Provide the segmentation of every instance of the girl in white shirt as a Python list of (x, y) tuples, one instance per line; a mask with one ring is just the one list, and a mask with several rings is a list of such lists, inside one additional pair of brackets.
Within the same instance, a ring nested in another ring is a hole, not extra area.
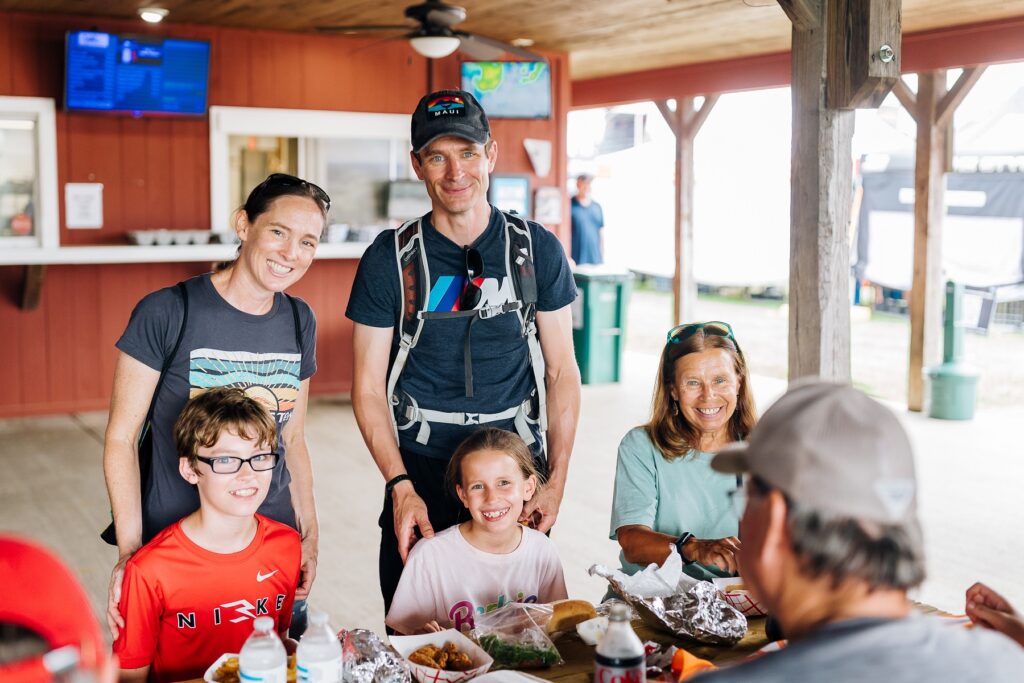
[(487, 427), (472, 434), (456, 450), (449, 463), (447, 474), (450, 484), (470, 514), (470, 520), (437, 533), (432, 539), (420, 539), (411, 550), (385, 623), (397, 632), (408, 634), (452, 628), (467, 630), (474, 628), (474, 618), (511, 602), (549, 602), (567, 597), (561, 564), (554, 543), (541, 532), (521, 526), (518, 521), (525, 502), (531, 499), (540, 484), (530, 451), (518, 434)]

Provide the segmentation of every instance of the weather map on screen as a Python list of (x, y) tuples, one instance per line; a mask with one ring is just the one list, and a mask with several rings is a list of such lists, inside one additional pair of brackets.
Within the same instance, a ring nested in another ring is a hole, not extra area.
[(547, 62), (463, 62), (462, 67), (462, 88), (476, 96), (489, 118), (549, 118), (551, 114), (551, 82), (550, 67)]

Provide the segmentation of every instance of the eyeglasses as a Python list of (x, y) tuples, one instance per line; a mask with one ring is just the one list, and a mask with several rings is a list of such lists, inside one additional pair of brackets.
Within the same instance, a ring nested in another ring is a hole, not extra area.
[(477, 249), (466, 246), (464, 250), (464, 266), (467, 282), (459, 298), (459, 309), (464, 311), (476, 308), (482, 298), (482, 291), (474, 280), (482, 276), (484, 269), (482, 257)]
[(703, 330), (705, 335), (709, 334), (724, 337), (732, 341), (736, 347), (737, 351), (740, 351), (739, 345), (736, 339), (732, 328), (728, 323), (720, 321), (711, 321), (702, 323), (690, 323), (678, 325), (670, 330), (667, 335), (667, 344), (677, 344), (684, 341), (698, 331)]
[(272, 470), (276, 465), (279, 459), (279, 454), (274, 452), (256, 454), (246, 459), (232, 456), (221, 456), (213, 458), (195, 457), (198, 461), (208, 464), (214, 473), (221, 474), (232, 474), (238, 472), (244, 463), (248, 463), (252, 470), (258, 472)]
[(311, 193), (312, 197), (322, 205), (324, 211), (329, 211), (331, 204), (331, 200), (328, 194), (321, 188), (315, 184), (292, 175), (281, 173), (271, 173), (253, 192), (270, 190), (276, 187), (298, 187), (307, 188)]

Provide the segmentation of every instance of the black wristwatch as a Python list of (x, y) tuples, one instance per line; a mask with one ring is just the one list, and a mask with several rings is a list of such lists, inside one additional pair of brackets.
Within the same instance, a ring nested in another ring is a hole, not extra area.
[(387, 496), (391, 495), (395, 486), (403, 481), (411, 481), (412, 479), (410, 475), (406, 474), (401, 474), (394, 477), (387, 482), (385, 486), (385, 493)]
[(687, 531), (682, 533), (676, 540), (674, 544), (685, 566), (691, 564), (695, 561), (686, 558), (683, 552), (683, 548), (685, 544), (695, 537), (692, 533)]

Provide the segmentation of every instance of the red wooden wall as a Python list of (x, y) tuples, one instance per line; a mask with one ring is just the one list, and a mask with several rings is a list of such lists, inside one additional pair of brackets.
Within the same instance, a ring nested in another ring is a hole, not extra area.
[[(61, 102), (65, 31), (88, 28), (115, 32), (156, 33), (211, 41), (210, 104), (396, 113), (410, 113), (428, 86), (428, 61), (413, 52), (405, 42), (172, 24), (154, 27), (139, 22), (80, 17), (0, 12), (0, 96), (51, 97)], [(0, 417), (101, 409), (108, 404), (116, 352), (113, 346), (137, 301), (146, 293), (208, 269), (205, 264), (49, 265), (38, 310), (24, 311), (18, 307), (25, 267), (0, 267), (0, 372), (7, 388), (0, 396)], [(100, 230), (61, 230), (62, 245), (123, 244), (125, 231), (150, 228), (209, 229), (209, 131), (206, 119), (133, 118), (57, 111), (58, 175), (61, 201), (65, 182), (100, 182), (104, 184), (104, 227)], [(348, 392), (351, 386), (351, 324), (343, 317), (356, 267), (356, 260), (320, 260), (291, 291), (309, 302), (318, 316), (318, 372), (312, 383), (313, 393)], [(565, 118), (569, 105), (568, 60), (563, 54), (548, 54), (552, 64), (554, 116), (549, 121), (500, 121), (493, 124), (501, 155), (495, 173), (530, 174), (531, 190), (541, 185), (565, 186)], [(553, 173), (543, 180), (533, 176), (521, 142), (526, 136), (547, 139), (553, 143)], [(458, 86), (458, 60), (453, 57), (435, 62), (431, 80), (435, 88)], [(556, 229), (564, 241), (568, 239), (568, 225)]]

